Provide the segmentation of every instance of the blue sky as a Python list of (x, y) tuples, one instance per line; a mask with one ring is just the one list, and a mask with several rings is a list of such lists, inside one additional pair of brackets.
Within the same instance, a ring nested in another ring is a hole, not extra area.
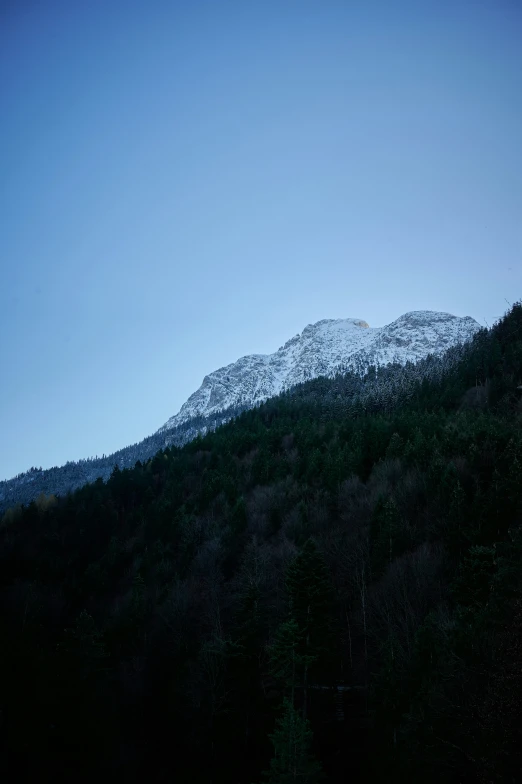
[(490, 323), (522, 294), (522, 10), (519, 0), (411, 2), (396, 0), (213, 2), (42, 2), (4, 2), (0, 10), (0, 282), (0, 479), (37, 465), (45, 467), (114, 450), (150, 434), (175, 412), (208, 372), (247, 353), (271, 352), (308, 324), (323, 318), (359, 317), (378, 327), (413, 309), (443, 310)]

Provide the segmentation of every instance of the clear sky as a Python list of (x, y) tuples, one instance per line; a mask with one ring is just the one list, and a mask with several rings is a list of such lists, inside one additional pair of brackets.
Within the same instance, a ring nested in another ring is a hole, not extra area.
[(323, 318), (359, 317), (378, 327), (413, 309), (443, 310), (490, 323), (522, 294), (522, 3), (518, 0), (381, 0), (274, 0), (100, 1), (4, 0), (0, 5), (0, 479), (27, 469), (110, 452), (152, 433), (174, 414), (207, 373), (246, 354), (271, 352), (308, 324)]

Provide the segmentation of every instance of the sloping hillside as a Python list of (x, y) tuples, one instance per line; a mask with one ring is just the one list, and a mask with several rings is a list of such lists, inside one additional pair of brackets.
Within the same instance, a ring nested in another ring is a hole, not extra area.
[(346, 379), (320, 379), (293, 390), (182, 448), (168, 447), (146, 462), (85, 487), (64, 499), (48, 497), (4, 515), (0, 535), (2, 646), (0, 650), (1, 770), (5, 781), (36, 777), (56, 781), (81, 781), (109, 775), (125, 781), (237, 782), (270, 781), (319, 781), (321, 769), (327, 781), (482, 782), (519, 780), (521, 768), (519, 727), (522, 687), (520, 651), (522, 564), (521, 462), (522, 305), (518, 304), (490, 332), (483, 331), (444, 372), (403, 385), (384, 375), (369, 395)]

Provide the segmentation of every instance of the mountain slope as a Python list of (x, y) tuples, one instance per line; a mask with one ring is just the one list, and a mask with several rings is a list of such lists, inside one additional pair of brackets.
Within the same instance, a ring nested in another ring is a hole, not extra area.
[(452, 346), (468, 341), (480, 328), (478, 323), (470, 317), (461, 318), (445, 313), (426, 311), (416, 311), (405, 314), (383, 328), (370, 328), (366, 321), (358, 319), (323, 320), (308, 326), (299, 334), (288, 341), (275, 353), (268, 355), (249, 355), (206, 376), (200, 388), (190, 396), (179, 412), (168, 420), (159, 432), (178, 426), (197, 416), (210, 416), (232, 406), (253, 406), (298, 384), (320, 376), (330, 377), (349, 370), (362, 374), (372, 365), (379, 366), (394, 363), (416, 362), (430, 354), (440, 354)]
[[(314, 737), (311, 750), (331, 784), (367, 782), (445, 784), (521, 780), (520, 714), (522, 709), (522, 499), (520, 479), (522, 460), (522, 306), (517, 304), (503, 321), (465, 345), (414, 365), (386, 367), (362, 379), (354, 374), (307, 382), (183, 448), (164, 449), (151, 460), (63, 498), (50, 499), (7, 513), (0, 528), (0, 611), (5, 644), (0, 647), (1, 761), (13, 780), (92, 781), (109, 771), (125, 783), (183, 781), (221, 784), (261, 781), (285, 740)], [(343, 385), (374, 388), (373, 377), (392, 389), (398, 376), (411, 377), (430, 366), (447, 369), (430, 381), (426, 374), (399, 405), (354, 413), (341, 394)]]
[[(273, 354), (248, 356), (207, 376), (199, 390), (190, 397), (179, 412), (155, 433), (136, 444), (130, 445), (108, 456), (75, 462), (45, 470), (35, 468), (12, 479), (0, 482), (0, 512), (17, 504), (28, 504), (42, 493), (64, 495), (100, 478), (106, 481), (114, 468), (132, 468), (138, 460), (147, 461), (165, 446), (180, 446), (238, 416), (241, 412), (288, 390), (298, 391), (299, 385), (321, 377), (344, 375), (341, 396), (346, 402), (350, 399), (353, 411), (388, 408), (391, 402), (401, 400), (422, 379), (439, 379), (459, 358), (458, 346), (468, 341), (480, 327), (472, 318), (460, 318), (444, 313), (417, 311), (403, 315), (391, 324), (380, 329), (372, 329), (363, 321), (356, 319), (323, 320), (306, 328)], [(371, 366), (389, 366), (388, 371), (364, 379), (365, 371)], [(436, 355), (439, 359), (435, 362), (426, 360), (427, 355)]]

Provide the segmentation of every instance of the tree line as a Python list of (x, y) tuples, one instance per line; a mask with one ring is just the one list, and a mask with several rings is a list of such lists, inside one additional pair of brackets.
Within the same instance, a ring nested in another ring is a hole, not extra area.
[[(198, 415), (173, 428), (159, 431), (114, 453), (68, 462), (64, 465), (45, 469), (34, 467), (8, 480), (0, 481), (0, 513), (17, 504), (28, 504), (42, 495), (64, 495), (98, 479), (108, 480), (115, 466), (121, 470), (134, 467), (137, 461), (145, 462), (166, 446), (182, 446), (200, 435), (204, 435), (235, 419), (254, 406), (246, 404), (233, 406), (208, 416)], [(416, 363), (390, 364), (385, 367), (360, 367), (358, 371), (349, 371), (341, 365), (333, 373), (333, 378), (321, 378), (289, 388), (273, 400), (277, 401), (286, 396), (311, 401), (319, 399), (322, 408), (335, 402), (336, 413), (354, 415), (370, 411), (391, 410), (409, 399), (423, 380), (440, 382), (449, 371), (470, 349), (465, 345), (456, 345), (442, 356), (430, 356)]]

